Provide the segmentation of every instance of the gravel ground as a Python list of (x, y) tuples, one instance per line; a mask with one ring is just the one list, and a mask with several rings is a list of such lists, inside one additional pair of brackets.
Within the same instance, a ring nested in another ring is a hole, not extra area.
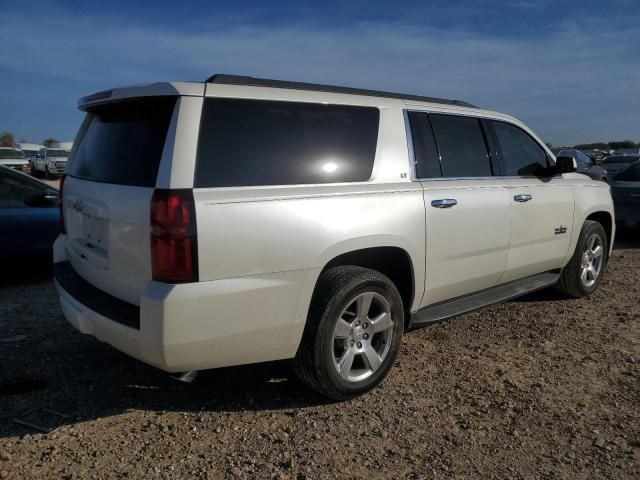
[[(640, 478), (640, 233), (628, 233), (613, 254), (603, 282), (595, 294), (584, 300), (564, 300), (546, 291), (512, 302), (487, 308), (406, 335), (398, 363), (380, 389), (348, 403), (330, 403), (299, 385), (286, 362), (208, 371), (191, 384), (181, 384), (95, 340), (75, 332), (62, 317), (48, 272), (27, 275), (0, 286), (0, 479), (49, 478), (442, 478), (583, 479)], [(40, 433), (12, 421), (15, 417), (58, 429), (48, 434)], [(70, 416), (60, 417), (42, 410), (27, 413), (36, 407), (47, 407)]]

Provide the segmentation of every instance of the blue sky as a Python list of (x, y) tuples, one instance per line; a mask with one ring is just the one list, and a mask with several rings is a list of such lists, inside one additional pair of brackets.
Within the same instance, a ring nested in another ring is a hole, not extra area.
[(339, 2), (259, 1), (219, 3), (208, 1), (56, 1), (44, 2), (3, 0), (0, 33), (0, 131), (13, 131), (17, 137), (37, 142), (50, 135), (62, 140), (72, 139), (82, 118), (75, 101), (88, 93), (115, 86), (164, 80), (202, 80), (217, 72), (353, 86), (463, 99), (487, 108), (509, 113), (528, 123), (546, 142), (561, 144), (629, 138), (640, 142), (640, 2), (636, 0), (581, 1), (543, 0), (417, 2), (362, 0)]

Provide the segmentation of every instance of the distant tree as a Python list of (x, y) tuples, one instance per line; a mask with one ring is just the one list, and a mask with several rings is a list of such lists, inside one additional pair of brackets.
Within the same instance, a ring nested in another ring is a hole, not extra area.
[(545, 142), (545, 144), (549, 149), (553, 148), (553, 145), (551, 143), (547, 142)]
[(610, 148), (609, 144), (608, 143), (600, 142), (594, 142), (596, 143), (583, 144), (575, 145), (574, 148), (582, 150), (592, 150), (596, 149), (603, 150), (609, 150)]
[(15, 143), (15, 137), (13, 133), (5, 131), (0, 134), (0, 146), (5, 147), (13, 147)]
[(633, 148), (636, 146), (635, 142), (634, 142), (630, 140), (625, 140), (623, 141), (617, 141), (609, 142), (608, 144), (611, 149), (624, 149)]
[(43, 140), (42, 145), (43, 145), (48, 148), (52, 147), (55, 143), (58, 143), (58, 140), (54, 138), (50, 137)]
[(27, 139), (23, 138), (22, 137), (19, 141), (19, 143), (29, 143), (29, 141)]

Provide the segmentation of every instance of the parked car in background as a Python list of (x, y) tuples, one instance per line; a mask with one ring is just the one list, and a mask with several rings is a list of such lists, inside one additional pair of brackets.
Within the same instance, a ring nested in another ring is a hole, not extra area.
[(561, 156), (575, 158), (577, 165), (577, 172), (584, 174), (595, 180), (607, 181), (607, 171), (600, 166), (596, 164), (595, 160), (594, 160), (582, 151), (577, 149), (567, 149), (561, 150), (556, 154), (557, 157)]
[(597, 149), (592, 149), (594, 150), (584, 150), (584, 153), (590, 157), (596, 164), (599, 164), (605, 157), (609, 155), (609, 152)]
[(619, 149), (614, 152), (617, 155), (640, 155), (640, 149), (635, 148), (633, 149)]
[(42, 148), (38, 152), (33, 160), (32, 165), (34, 176), (40, 176), (44, 175), (47, 179), (57, 176), (63, 175), (66, 171), (66, 166), (70, 152), (64, 149), (46, 148)]
[(31, 172), (30, 171), (30, 166), (28, 161), (25, 157), (24, 152), (20, 149), (8, 147), (0, 147), (0, 165), (27, 173)]
[(87, 113), (74, 144), (74, 157), (61, 188), (64, 231), (54, 243), (54, 277), (64, 315), (74, 327), (158, 368), (192, 379), (195, 370), (290, 358), (301, 381), (332, 399), (346, 399), (368, 391), (382, 381), (396, 358), (404, 331), (551, 285), (572, 298), (590, 295), (602, 280), (616, 231), (609, 185), (576, 173), (573, 158), (554, 158), (543, 142), (521, 122), (504, 114), (483, 110), (463, 101), (216, 74), (204, 83), (162, 83), (110, 90), (81, 99), (79, 107)]
[(58, 190), (30, 176), (0, 165), (0, 257), (5, 260), (22, 259), (26, 256), (41, 255), (50, 259), (53, 243), (60, 230), (60, 215), (58, 201)]
[(611, 177), (617, 173), (625, 169), (640, 159), (640, 155), (636, 155), (628, 154), (622, 155), (614, 154), (607, 157), (602, 161), (601, 166), (603, 168), (607, 171), (609, 177)]
[(614, 204), (616, 220), (620, 225), (627, 225), (640, 226), (640, 160), (637, 160), (613, 176), (610, 183)]
[(45, 147), (44, 145), (25, 142), (17, 142), (15, 146), (24, 152), (25, 159), (32, 165), (33, 159), (40, 149)]

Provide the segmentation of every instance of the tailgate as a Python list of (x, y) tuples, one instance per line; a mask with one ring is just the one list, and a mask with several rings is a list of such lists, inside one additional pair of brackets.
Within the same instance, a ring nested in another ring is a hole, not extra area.
[(103, 291), (130, 303), (138, 305), (141, 294), (145, 286), (151, 279), (149, 210), (153, 188), (135, 187), (98, 183), (69, 177), (65, 180), (64, 193), (64, 215), (67, 234), (66, 248), (69, 259), (76, 272), (88, 282)]
[(108, 103), (90, 108), (76, 139), (63, 189), (63, 212), (67, 236), (65, 245), (72, 268), (88, 283), (115, 297), (138, 306), (142, 292), (152, 278), (150, 246), (150, 205), (165, 144), (167, 134), (176, 103), (176, 97), (143, 97)]

